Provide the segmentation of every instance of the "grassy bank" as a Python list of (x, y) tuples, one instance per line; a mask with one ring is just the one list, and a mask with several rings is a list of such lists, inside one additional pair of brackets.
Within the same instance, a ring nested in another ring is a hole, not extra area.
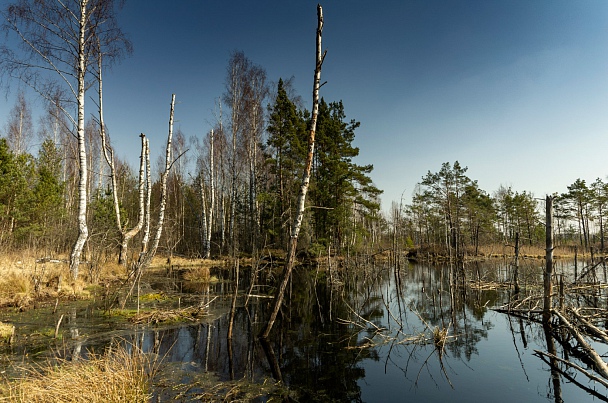
[(14, 380), (2, 379), (0, 386), (0, 401), (19, 403), (24, 402), (33, 403), (44, 402), (73, 403), (131, 402), (133, 403), (148, 402), (150, 398), (150, 382), (159, 363), (132, 346), (126, 346), (121, 345), (108, 350), (104, 355), (92, 355), (86, 360), (69, 361), (61, 360), (22, 370), (22, 376)]

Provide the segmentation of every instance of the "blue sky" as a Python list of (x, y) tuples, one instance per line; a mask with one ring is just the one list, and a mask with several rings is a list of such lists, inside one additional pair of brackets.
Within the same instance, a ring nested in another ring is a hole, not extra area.
[[(329, 51), (323, 67), (321, 95), (328, 101), (343, 100), (347, 117), (361, 121), (354, 144), (360, 148), (359, 164), (374, 164), (371, 176), (377, 186), (386, 192), (382, 197), (385, 210), (403, 194), (407, 200), (426, 171), (438, 171), (442, 163), (458, 160), (485, 191), (492, 193), (502, 184), (519, 191), (528, 190), (540, 197), (547, 193), (562, 192), (579, 177), (590, 182), (608, 175), (605, 155), (608, 150), (608, 0), (580, 0), (378, 1), (322, 1), (325, 19), (323, 46)], [(316, 26), (316, 1), (220, 1), (184, 0), (175, 1), (129, 0), (119, 15), (121, 26), (134, 44), (134, 54), (106, 73), (104, 81), (105, 118), (118, 155), (137, 164), (140, 131), (149, 136), (155, 154), (161, 154), (167, 131), (170, 94), (177, 94), (176, 124), (187, 137), (204, 135), (212, 126), (214, 101), (223, 94), (227, 62), (232, 51), (242, 51), (253, 62), (265, 68), (270, 81), (295, 76), (295, 88), (310, 109)], [(14, 103), (13, 95), (0, 101), (0, 123)]]

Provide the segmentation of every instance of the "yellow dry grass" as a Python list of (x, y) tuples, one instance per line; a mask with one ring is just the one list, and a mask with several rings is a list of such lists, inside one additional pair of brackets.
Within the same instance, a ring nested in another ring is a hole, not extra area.
[[(480, 246), (478, 251), (481, 256), (492, 257), (514, 257), (514, 245), (498, 244), (491, 244), (489, 245), (484, 245)], [(526, 258), (543, 259), (545, 256), (545, 249), (540, 246), (521, 245), (519, 252), (521, 258)], [(553, 254), (555, 258), (573, 258), (574, 254), (569, 247), (554, 247)]]
[(66, 361), (62, 359), (58, 365), (50, 362), (36, 368), (26, 370), (23, 376), (15, 380), (4, 379), (0, 384), (0, 401), (15, 403), (27, 402), (32, 403), (54, 402), (61, 403), (79, 403), (126, 402), (141, 403), (148, 402), (150, 398), (150, 380), (158, 368), (159, 362), (155, 361), (135, 347), (131, 346), (127, 347), (120, 346), (100, 355), (93, 355), (87, 360)]
[(442, 350), (448, 337), (448, 330), (447, 328), (443, 328), (435, 327), (433, 330), (433, 340), (434, 344), (438, 350)]
[(32, 254), (21, 254), (13, 253), (0, 256), (0, 306), (8, 305), (23, 308), (30, 306), (35, 301), (40, 301), (46, 298), (54, 298), (62, 296), (86, 296), (87, 292), (85, 291), (86, 279), (81, 278), (75, 282), (71, 279), (67, 262), (64, 258), (40, 261)]
[(0, 322), (0, 342), (5, 342), (12, 343), (13, 338), (15, 331), (15, 326), (11, 324), (5, 323)]
[(183, 279), (187, 281), (204, 282), (210, 282), (210, 268), (207, 266), (198, 266), (196, 267), (190, 267), (183, 271)]
[(216, 260), (204, 259), (197, 258), (197, 259), (178, 256), (171, 257), (170, 262), (167, 256), (157, 255), (153, 258), (151, 265), (153, 267), (160, 267), (169, 265), (184, 267), (188, 266), (207, 267), (211, 267), (218, 264)]

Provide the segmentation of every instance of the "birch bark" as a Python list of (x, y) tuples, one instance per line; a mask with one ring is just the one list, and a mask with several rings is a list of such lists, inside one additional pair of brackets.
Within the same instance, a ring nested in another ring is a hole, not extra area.
[(140, 256), (140, 260), (137, 267), (138, 273), (149, 266), (155, 254), (159, 244), (163, 229), (165, 212), (167, 200), (167, 179), (173, 162), (172, 159), (172, 148), (173, 126), (174, 117), (175, 95), (173, 93), (172, 97), (170, 110), (169, 131), (167, 142), (165, 166), (164, 172), (161, 173), (161, 196), (159, 210), (159, 215), (155, 234), (152, 243), (151, 248)]
[(210, 137), (210, 148), (209, 152), (210, 154), (209, 158), (210, 162), (210, 205), (208, 217), (207, 221), (207, 225), (205, 245), (204, 252), (205, 250), (204, 257), (205, 259), (209, 259), (211, 250), (211, 236), (213, 225), (213, 212), (215, 204), (215, 177), (214, 170), (215, 172), (214, 155), (214, 132), (215, 131), (211, 130)]
[(87, 209), (87, 158), (85, 142), (85, 124), (84, 120), (85, 106), (85, 87), (86, 65), (86, 51), (85, 47), (86, 43), (87, 11), (88, 0), (81, 0), (80, 5), (79, 32), (78, 49), (77, 80), (78, 84), (77, 95), (77, 130), (78, 150), (79, 172), (79, 184), (78, 213), (77, 217), (78, 225), (78, 236), (72, 250), (70, 258), (70, 271), (73, 278), (77, 279), (79, 272), (79, 266), (84, 245), (88, 237), (88, 229), (86, 217)]
[(321, 5), (317, 5), (317, 11), (318, 21), (316, 41), (316, 63), (313, 86), (313, 109), (311, 119), (311, 124), (308, 141), (308, 152), (297, 204), (297, 212), (291, 232), (288, 248), (288, 255), (283, 277), (275, 298), (275, 304), (265, 329), (261, 335), (262, 338), (267, 339), (273, 326), (282, 303), (285, 291), (295, 264), (295, 256), (299, 234), (303, 218), (305, 207), (305, 201), (309, 185), (314, 154), (315, 137), (319, 106), (319, 94), (321, 70), (326, 53), (322, 51), (321, 43), (323, 26), (323, 15)]

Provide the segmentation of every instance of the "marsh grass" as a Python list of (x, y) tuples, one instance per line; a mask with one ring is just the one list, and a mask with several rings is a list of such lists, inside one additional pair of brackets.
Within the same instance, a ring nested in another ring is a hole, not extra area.
[(210, 272), (210, 267), (206, 266), (200, 266), (196, 267), (190, 267), (183, 271), (183, 279), (187, 281), (199, 282), (204, 283), (209, 283), (211, 279)]
[[(487, 245), (479, 245), (479, 255), (487, 257), (501, 257), (512, 258), (514, 255), (514, 245), (498, 244), (491, 244)], [(545, 248), (538, 246), (524, 244), (520, 246), (520, 258), (537, 259), (543, 259), (545, 256)], [(574, 258), (574, 252), (568, 247), (559, 246), (554, 249), (554, 258)], [(472, 257), (474, 255), (472, 251), (469, 251)]]
[(0, 384), (0, 402), (19, 402), (40, 403), (44, 402), (71, 403), (81, 403), (124, 402), (141, 403), (148, 402), (151, 396), (151, 381), (160, 366), (160, 361), (144, 353), (134, 345), (116, 344), (102, 355), (90, 354), (88, 359), (69, 361), (61, 359), (22, 370), (23, 375), (15, 380), (3, 379)]
[(6, 342), (10, 344), (12, 343), (14, 336), (15, 330), (15, 326), (11, 324), (5, 323), (0, 322), (0, 342)]
[(433, 342), (435, 346), (438, 350), (443, 350), (445, 344), (448, 338), (448, 330), (447, 328), (443, 328), (435, 327), (433, 330)]

